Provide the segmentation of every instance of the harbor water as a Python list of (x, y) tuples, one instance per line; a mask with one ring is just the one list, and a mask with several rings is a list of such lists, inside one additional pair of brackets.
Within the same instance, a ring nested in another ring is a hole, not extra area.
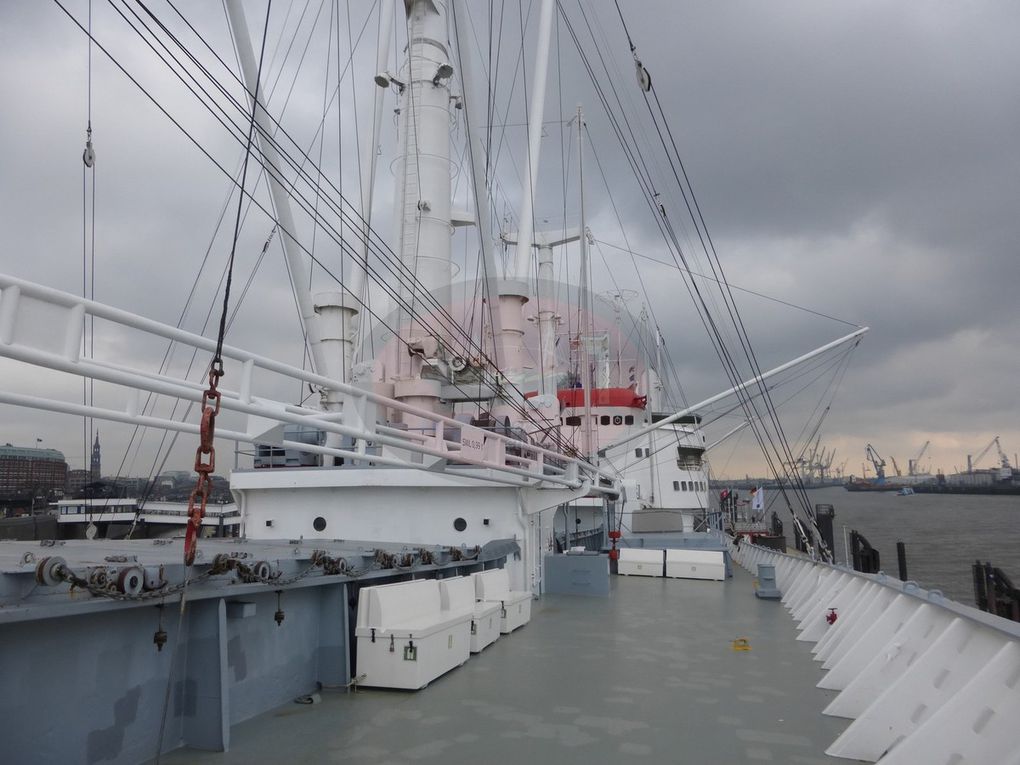
[[(968, 605), (974, 604), (971, 567), (975, 560), (987, 561), (1003, 570), (1017, 585), (1020, 581), (1020, 496), (989, 496), (920, 494), (900, 497), (894, 493), (848, 492), (841, 487), (809, 490), (808, 495), (813, 504), (831, 504), (835, 507), (834, 532), (837, 561), (844, 562), (846, 557), (843, 531), (858, 530), (880, 554), (882, 570), (893, 577), (897, 575), (896, 542), (903, 541), (906, 547), (908, 578), (925, 588), (941, 590), (946, 596)], [(781, 497), (769, 503), (778, 513), (789, 531), (788, 514), (781, 510)]]

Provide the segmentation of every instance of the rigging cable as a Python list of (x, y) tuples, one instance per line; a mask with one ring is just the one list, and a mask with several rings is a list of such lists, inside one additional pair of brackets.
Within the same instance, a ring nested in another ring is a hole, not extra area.
[[(728, 375), (732, 377), (739, 376), (733, 359), (723, 339), (721, 328), (710, 314), (706, 314), (707, 308), (704, 296), (695, 284), (688, 282), (688, 288), (692, 293), (692, 297), (697, 296), (696, 304), (701, 306), (699, 313), (706, 324), (706, 328), (710, 330), (710, 335), (715, 337), (714, 344)], [(668, 241), (671, 240), (675, 249), (672, 253), (675, 259), (678, 255), (683, 260), (685, 256), (670, 222), (666, 214), (665, 208), (661, 203), (657, 203), (657, 193), (648, 193), (654, 189), (650, 185), (650, 177), (639, 172), (637, 176), (640, 184), (645, 189), (647, 201), (652, 205), (653, 210), (657, 207), (658, 214), (656, 218)], [(628, 151), (627, 143), (624, 139), (619, 125), (616, 120), (595, 74), (581, 46), (578, 38), (572, 27), (569, 18), (564, 15), (564, 20), (586, 67), (598, 94), (609, 116), (615, 130), (633, 167), (636, 171), (638, 167), (634, 165), (634, 153)], [(691, 208), (691, 202), (687, 197), (673, 161), (673, 156), (669, 152), (666, 142), (647, 96), (648, 91), (653, 91), (650, 80), (634, 53), (634, 57), (639, 70), (639, 74), (644, 73), (647, 80), (642, 82), (642, 88), (645, 92), (645, 98), (647, 107), (659, 134), (660, 140), (667, 152), (667, 157), (673, 170), (674, 176), (683, 195), (700, 237), (704, 238), (698, 225), (699, 219), (703, 225), (703, 217), (697, 216)], [(788, 443), (772, 406), (767, 407), (776, 436), (774, 440), (772, 433), (767, 427), (763, 428), (764, 436), (769, 442), (778, 457), (783, 453), (790, 454)], [(726, 301), (727, 311), (731, 313), (731, 318), (737, 331), (741, 346), (753, 367), (757, 368), (757, 364), (752, 351), (748, 349), (746, 334), (741, 321), (733, 316), (734, 305), (730, 295), (730, 300)], [(796, 474), (792, 475), (787, 474), (795, 494), (801, 502), (808, 517), (813, 518), (803, 485)], [(757, 427), (751, 427), (762, 449), (763, 454), (778, 477), (778, 471), (765, 445), (762, 434)], [(754, 408), (753, 400), (743, 398), (748, 409), (747, 415), (752, 418), (750, 409)], [(581, 13), (591, 31), (583, 5), (580, 6)], [(608, 82), (615, 95), (615, 88), (610, 77)], [(601, 55), (601, 51), (597, 51), (605, 69), (607, 68)], [(629, 122), (624, 111), (623, 118), (629, 129)], [(780, 480), (780, 486), (785, 495), (785, 487)], [(637, 158), (641, 157), (640, 149), (636, 149)], [(629, 39), (629, 33), (624, 22), (625, 31)], [(766, 397), (765, 401), (768, 406), (771, 402)], [(660, 104), (660, 116), (664, 119)], [(641, 159), (643, 169), (648, 170)], [(717, 265), (713, 263), (713, 271)], [(562, 8), (560, 13), (565, 13)], [(756, 415), (752, 421), (757, 419)], [(778, 446), (776, 440), (780, 441)], [(742, 397), (744, 392), (740, 392)]]
[[(100, 48), (123, 73), (156, 105), (171, 122), (173, 124), (185, 134), (196, 146), (203, 153), (222, 171), (224, 170), (221, 164), (214, 158), (210, 155), (208, 151), (201, 146), (189, 132), (185, 129), (181, 123), (169, 114), (158, 102), (154, 100), (151, 94), (132, 76), (131, 76), (109, 51), (97, 42)], [(56, 3), (75, 24), (82, 28), (81, 23), (71, 15), (59, 0), (55, 0)], [(374, 247), (379, 248), (381, 254), (385, 254), (384, 249), (385, 245), (380, 243), (377, 237), (375, 240), (370, 242)], [(332, 278), (337, 279), (327, 267), (327, 272)], [(264, 210), (260, 204), (255, 200), (256, 207), (257, 206)], [(276, 168), (266, 167), (271, 173)], [(244, 193), (250, 197), (250, 193), (246, 190)], [(392, 272), (393, 270), (392, 265), (388, 268)], [(285, 134), (285, 131), (280, 127), (281, 132)], [(307, 158), (307, 154), (302, 152), (303, 155)], [(377, 277), (378, 273), (372, 274)], [(530, 416), (530, 412), (525, 414)], [(317, 260), (318, 261), (321, 266), (323, 264)], [(346, 215), (344, 211), (340, 211)], [(385, 321), (381, 323), (385, 325)], [(270, 140), (273, 140), (270, 135)], [(226, 173), (229, 177), (229, 173)]]
[[(95, 153), (93, 144), (92, 111), (92, 41), (90, 36), (87, 48), (87, 117), (86, 140), (82, 156), (83, 163), (82, 210), (83, 214), (82, 273), (82, 297), (95, 299), (95, 224), (96, 190)], [(94, 507), (93, 503), (102, 476), (93, 474), (92, 456), (94, 425), (94, 419), (83, 415), (83, 458), (86, 513), (90, 523), (88, 531), (94, 534), (95, 522), (92, 515)], [(88, 359), (94, 357), (95, 320), (91, 315), (83, 320), (83, 349)], [(94, 380), (83, 378), (83, 405), (88, 406), (94, 402)], [(92, 0), (88, 2), (88, 29), (92, 29)]]
[[(233, 175), (229, 175), (231, 182), (222, 206), (212, 235), (181, 313), (176, 324), (177, 328), (181, 328), (196, 292), (230, 202), (234, 190), (239, 182)], [(153, 477), (161, 473), (180, 434), (178, 430), (170, 439), (170, 443), (161, 460), (160, 455), (167, 443), (168, 433), (164, 432), (157, 447), (147, 479), (146, 489), (136, 508), (129, 537), (137, 523), (140, 515), (154, 488)], [(274, 226), (247, 281), (228, 323), (228, 327), (231, 325), (265, 257), (269, 244), (278, 229)], [(135, 426), (117, 472), (117, 479), (123, 474), (123, 468), (135, 439), (140, 431), (144, 434), (148, 431), (148, 427)], [(281, 110), (281, 115), (285, 113), (289, 105), (304, 58), (303, 54), (296, 69)], [(294, 35), (281, 64), (281, 68), (285, 68), (304, 17), (303, 13), (298, 20)], [(170, 341), (159, 368), (161, 373), (166, 368), (175, 345), (175, 341)], [(142, 410), (143, 414), (153, 408), (159, 395), (149, 392)], [(185, 376), (190, 376), (199, 351), (193, 348)], [(283, 38), (282, 34), (278, 39), (269, 63), (269, 69), (273, 66)], [(268, 92), (267, 103), (272, 100), (280, 82), (279, 75)], [(203, 322), (201, 332), (205, 332), (215, 306), (211, 304)], [(214, 293), (219, 293), (226, 275), (225, 264)], [(168, 416), (173, 419), (182, 400), (176, 399)], [(249, 199), (245, 209), (242, 225), (246, 221), (254, 200)], [(255, 183), (256, 188), (266, 175), (266, 169), (261, 166), (259, 176)], [(312, 143), (324, 127), (325, 109)], [(182, 416), (182, 420), (187, 420), (195, 402), (191, 402)], [(359, 43), (364, 32), (371, 14), (369, 12), (358, 36)], [(286, 28), (293, 7), (289, 5), (282, 27)], [(240, 175), (244, 160), (242, 155), (235, 175)], [(334, 90), (330, 103), (336, 98), (338, 91)], [(308, 51), (308, 39), (304, 50)], [(239, 69), (241, 63), (235, 59)], [(224, 3), (223, 8), (226, 15), (226, 8)], [(305, 10), (309, 6), (306, 1)]]
[[(174, 663), (178, 655), (186, 606), (187, 587), (197, 548), (198, 539), (211, 485), (210, 475), (215, 467), (215, 451), (213, 445), (215, 430), (215, 420), (220, 408), (220, 394), (217, 388), (218, 382), (223, 375), (222, 352), (226, 326), (233, 266), (240, 227), (248, 163), (254, 131), (255, 116), (258, 105), (258, 90), (256, 86), (252, 99), (247, 151), (243, 169), (235, 224), (215, 353), (210, 364), (209, 387), (203, 395), (200, 443), (196, 451), (195, 468), (199, 478), (189, 500), (189, 515), (184, 547), (185, 578), (181, 592), (177, 631), (167, 681), (155, 758), (158, 765), (161, 757), (172, 684)], [(268, 1), (259, 65), (260, 76), (264, 57), (272, 0)]]
[[(340, 215), (342, 219), (358, 219), (364, 227), (369, 238), (366, 242), (378, 257), (382, 259), (387, 270), (395, 277), (398, 282), (409, 282), (417, 287), (421, 291), (417, 298), (423, 302), (431, 302), (431, 306), (445, 325), (443, 334), (449, 334), (452, 329), (456, 333), (464, 334), (459, 325), (444, 307), (430, 294), (423, 289), (419, 281), (406, 265), (401, 262), (385, 244), (378, 235), (356, 211), (352, 213), (345, 212), (344, 208), (333, 203), (332, 208), (334, 212)], [(232, 105), (237, 106), (236, 102), (223, 87), (211, 74), (152, 13), (142, 2), (138, 3), (146, 12), (216, 86), (230, 101)], [(314, 187), (303, 167), (306, 161), (314, 166), (307, 153), (298, 147), (298, 152), (305, 158), (300, 167), (287, 150), (272, 136), (266, 135), (265, 139), (274, 144), (284, 159), (288, 161), (290, 165), (296, 169), (304, 181)], [(386, 283), (378, 278), (379, 274), (367, 265), (366, 270), (370, 276), (376, 277), (376, 282), (386, 290), (399, 307), (406, 311), (411, 310), (411, 306), (397, 294), (395, 290)], [(297, 201), (304, 211), (308, 212), (309, 205), (306, 197), (299, 193), (291, 182), (290, 196)], [(484, 351), (477, 346), (471, 338), (467, 337), (467, 354), (472, 355), (477, 347), (481, 352), (480, 356), (491, 363)], [(524, 407), (518, 404), (511, 404), (524, 420), (533, 420), (533, 415)], [(222, 64), (222, 60), (219, 56), (186, 19), (183, 20)], [(346, 204), (348, 208), (353, 208), (331, 181), (327, 179), (327, 184), (340, 195), (341, 202)], [(277, 131), (290, 138), (289, 134), (271, 115), (267, 115), (275, 124)], [(349, 250), (352, 249), (349, 244), (342, 240), (334, 229), (334, 238), (337, 243)], [(225, 127), (227, 127), (222, 118), (214, 113), (214, 117)], [(328, 228), (326, 222), (320, 219), (316, 222), (324, 228)], [(280, 172), (278, 168), (264, 164), (268, 170)], [(171, 69), (179, 79), (183, 79), (179, 73), (171, 67)], [(191, 90), (194, 95), (199, 96), (191, 86), (184, 83)], [(170, 55), (179, 66), (182, 63), (171, 54)], [(208, 92), (201, 86), (197, 86), (208, 97)], [(313, 261), (321, 266), (322, 264), (318, 259), (313, 257)], [(308, 249), (299, 243), (297, 244), (307, 253)], [(212, 159), (210, 155), (196, 143), (200, 149)], [(205, 107), (211, 111), (209, 104), (202, 102)], [(170, 2), (171, 7), (180, 15), (175, 6)], [(433, 328), (433, 334), (442, 334)], [(358, 300), (361, 304), (367, 308), (364, 301)], [(227, 117), (233, 127), (238, 127)], [(230, 72), (231, 76), (236, 80), (237, 76)], [(405, 339), (400, 338), (401, 342), (407, 343)], [(353, 224), (351, 229), (358, 230)], [(146, 41), (152, 48), (152, 42)], [(331, 201), (327, 196), (326, 199), (327, 203)], [(291, 143), (297, 146), (292, 138)], [(163, 57), (154, 49), (158, 56)], [(223, 107), (218, 108), (223, 112)], [(185, 130), (185, 134), (191, 137)], [(375, 313), (371, 314), (379, 318)], [(190, 75), (194, 82), (194, 77)], [(385, 322), (381, 322), (385, 327)], [(214, 159), (214, 163), (218, 165)], [(330, 274), (335, 279), (336, 277)]]
[[(429, 293), (422, 291), (422, 294), (417, 296), (416, 295), (417, 299), (430, 298), (432, 302), (434, 308), (437, 309), (437, 313), (440, 314), (439, 318), (443, 319), (448, 325), (444, 328), (448, 331), (451, 326), (462, 334), (464, 333), (460, 326), (458, 322), (456, 322), (446, 309), (435, 300)], [(534, 421), (534, 417), (530, 410), (523, 406), (519, 404), (513, 403), (512, 406), (521, 416), (524, 421), (530, 420), (537, 425), (540, 424)], [(467, 337), (468, 343), (469, 353), (475, 349), (479, 350), (481, 357), (487, 360), (492, 363), (491, 359), (488, 358), (488, 356), (482, 348), (476, 344), (474, 342), (471, 338), (464, 335)], [(374, 244), (378, 251), (376, 254), (382, 256), (388, 253), (388, 254), (392, 256), (392, 254), (379, 239), (379, 244)], [(174, 38), (165, 27), (154, 16), (153, 17), (151, 11), (146, 10), (152, 18), (171, 36), (178, 45), (180, 45), (180, 42)], [(420, 287), (420, 283), (414, 274), (410, 274), (410, 281)], [(406, 273), (410, 273), (409, 269), (405, 266), (401, 264), (397, 260), (396, 265), (397, 269), (403, 268)], [(286, 155), (286, 159), (290, 159), (288, 152), (277, 144), (277, 146), (280, 150), (282, 154)], [(203, 69), (203, 72), (212, 79), (215, 84), (216, 80), (199, 64), (198, 66)], [(391, 266), (387, 268), (391, 273), (398, 277), (398, 281), (400, 281), (399, 275), (394, 272), (394, 268)], [(277, 126), (280, 131), (286, 134), (286, 132), (277, 121)], [(308, 158), (307, 153), (299, 149), (298, 149), (305, 158), (307, 162)], [(402, 306), (405, 311), (408, 310), (408, 305), (406, 301), (403, 301), (403, 306)], [(349, 214), (343, 212), (342, 208), (339, 212), (343, 216), (349, 216)], [(202, 39), (201, 37), (193, 27), (192, 28), (189, 22), (189, 27)], [(366, 227), (369, 231), (369, 233), (373, 233), (370, 227), (366, 222)], [(399, 307), (402, 301), (398, 298), (395, 297)], [(516, 387), (511, 385), (510, 387), (514, 389), (519, 395), (521, 391), (517, 390), (516, 391)], [(332, 183), (329, 183), (337, 192), (339, 194), (339, 190), (335, 188)], [(303, 166), (302, 168), (298, 168), (299, 172), (303, 172)], [(362, 305), (366, 305), (364, 301), (359, 301)], [(293, 197), (297, 190), (295, 190), (291, 195)], [(217, 82), (216, 84), (220, 87), (222, 92), (222, 87)], [(290, 161), (293, 166), (295, 164), (293, 160)], [(342, 245), (346, 244), (343, 242), (338, 242)], [(341, 199), (346, 202), (343, 198), (341, 193)], [(320, 220), (320, 225), (324, 225), (323, 224)], [(205, 46), (209, 47), (207, 42)], [(440, 334), (435, 332), (434, 328), (433, 333)], [(171, 2), (171, 7), (175, 7), (172, 4)], [(419, 319), (419, 323), (421, 323), (421, 319)], [(143, 9), (146, 6), (142, 5)], [(188, 23), (186, 19), (185, 18), (185, 22)], [(191, 56), (192, 60), (195, 59)], [(215, 51), (213, 51), (213, 52), (215, 56)], [(270, 140), (274, 140), (271, 137)], [(378, 235), (376, 235), (376, 236), (378, 240)], [(506, 385), (505, 381), (503, 384)], [(350, 207), (349, 202), (348, 205)], [(371, 315), (375, 315), (374, 313)], [(520, 59), (520, 53), (519, 56)], [(370, 273), (371, 276), (371, 270)]]

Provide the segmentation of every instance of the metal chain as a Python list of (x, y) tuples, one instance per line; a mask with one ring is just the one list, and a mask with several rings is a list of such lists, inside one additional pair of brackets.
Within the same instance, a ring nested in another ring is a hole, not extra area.
[(200, 443), (196, 451), (194, 469), (198, 476), (195, 487), (189, 498), (188, 515), (184, 549), (184, 562), (187, 567), (193, 565), (197, 549), (197, 543), (212, 486), (211, 474), (215, 471), (215, 450), (213, 442), (215, 435), (215, 420), (220, 411), (221, 395), (218, 389), (218, 382), (223, 373), (222, 360), (216, 359), (209, 372), (209, 388), (203, 392)]

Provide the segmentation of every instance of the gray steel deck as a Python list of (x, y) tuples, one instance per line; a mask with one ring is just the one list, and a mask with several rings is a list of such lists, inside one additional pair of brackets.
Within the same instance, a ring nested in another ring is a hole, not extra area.
[[(618, 763), (624, 761), (706, 763), (849, 763), (823, 754), (847, 723), (820, 713), (833, 694), (813, 687), (823, 672), (810, 656), (809, 643), (796, 642), (793, 620), (778, 602), (755, 599), (750, 576), (739, 568), (726, 583), (715, 582), (613, 577), (610, 599), (549, 595), (536, 602), (532, 621), (418, 693), (360, 689), (355, 693), (325, 690), (320, 705), (290, 705), (235, 726), (227, 754), (181, 749), (163, 757), (164, 763), (341, 762), (374, 763)], [(735, 653), (731, 641), (746, 636), (752, 650)]]

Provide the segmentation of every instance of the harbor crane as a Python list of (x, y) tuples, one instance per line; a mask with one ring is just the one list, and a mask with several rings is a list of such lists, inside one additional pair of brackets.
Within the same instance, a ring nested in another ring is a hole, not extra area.
[(998, 480), (1009, 481), (1012, 477), (1013, 470), (1010, 461), (1001, 446), (998, 434), (973, 458), (968, 454), (967, 473), (973, 473), (978, 464), (992, 448), (994, 446), (996, 450), (999, 462), (999, 466), (997, 470), (997, 476)]
[(930, 440), (927, 440), (914, 458), (908, 460), (908, 475), (913, 476), (922, 474), (920, 466), (920, 462), (926, 453), (930, 445)]
[[(980, 450), (976, 457), (972, 457), (971, 455), (967, 455), (967, 472), (972, 473), (977, 466), (990, 450), (993, 446), (997, 446), (1000, 454), (1002, 454), (1001, 446), (999, 446), (999, 437), (997, 434), (987, 445)], [(1008, 458), (1005, 465), (1008, 467)]]
[(878, 453), (870, 443), (866, 445), (866, 457), (871, 462), (874, 467), (876, 475), (876, 483), (881, 483), (885, 481), (885, 470), (886, 462)]
[(1002, 448), (997, 435), (994, 442), (997, 450), (1000, 466), (998, 470), (998, 480), (1007, 481), (1011, 479), (1013, 474), (1012, 466), (1008, 457)]
[(891, 455), (890, 458), (895, 471), (897, 477), (901, 477), (902, 473), (894, 456)]

